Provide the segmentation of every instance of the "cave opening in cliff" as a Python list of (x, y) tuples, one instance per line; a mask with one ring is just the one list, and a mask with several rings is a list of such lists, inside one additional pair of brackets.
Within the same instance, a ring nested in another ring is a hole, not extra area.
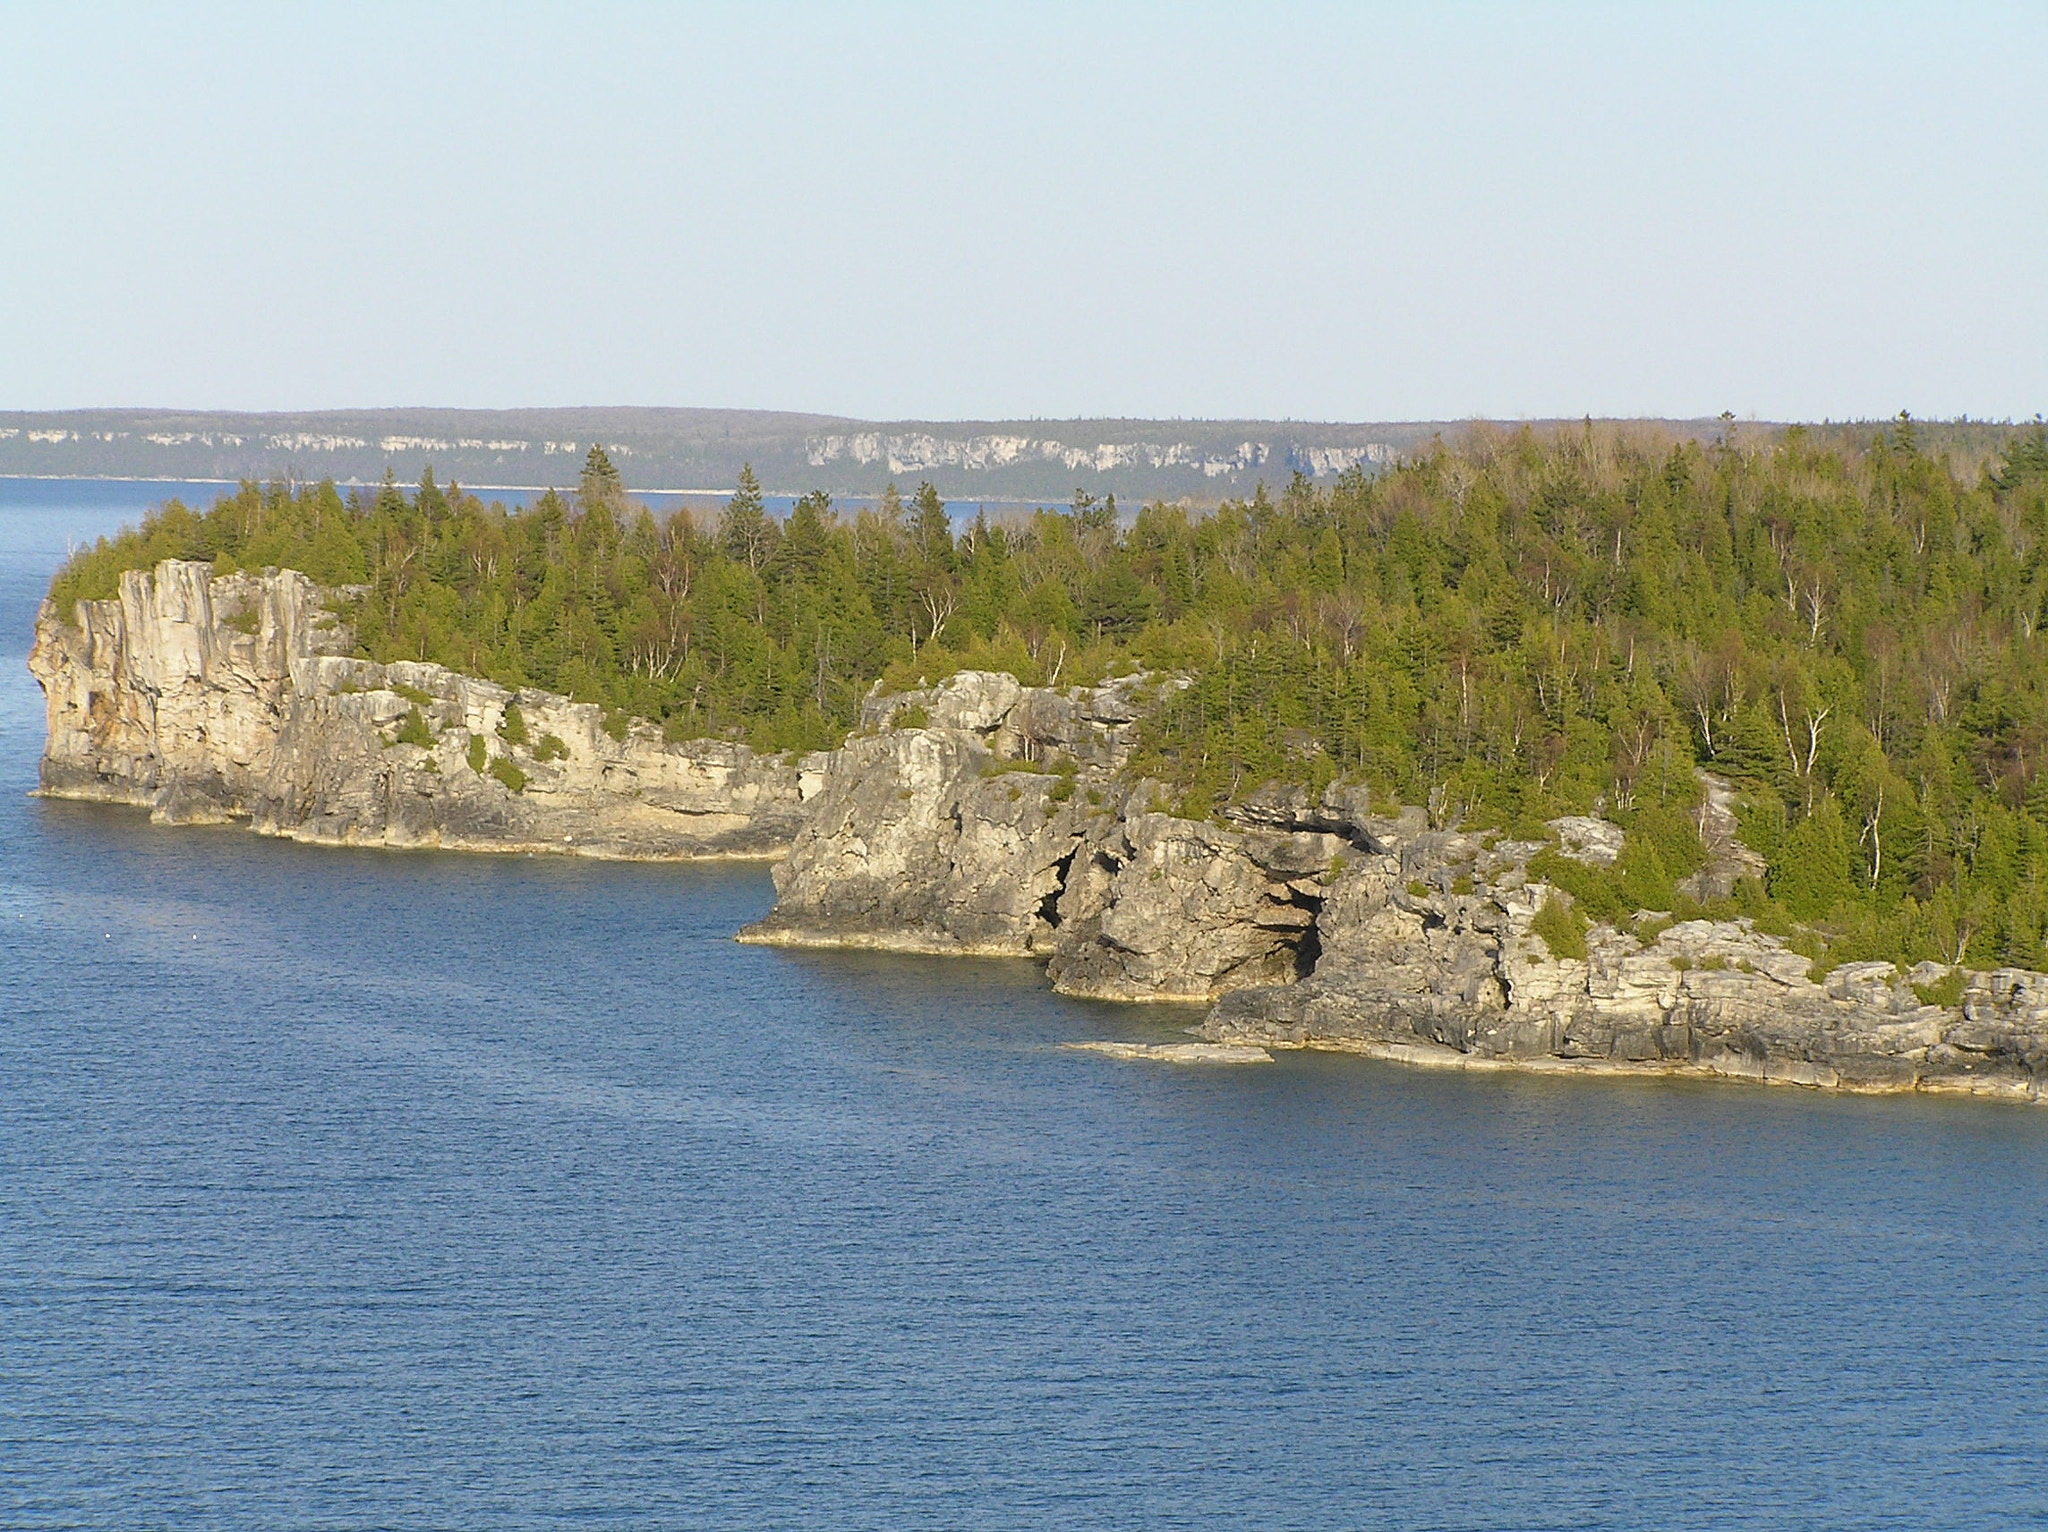
[(1065, 891), (1067, 879), (1079, 847), (1054, 863), (1056, 879), (1053, 889), (1047, 893), (1041, 901), (1038, 914), (1048, 927), (1056, 929), (1062, 922), (1057, 906)]
[(1319, 922), (1323, 899), (1295, 891), (1290, 902), (1310, 912), (1312, 918), (1302, 932), (1294, 953), (1294, 973), (1297, 980), (1308, 978), (1317, 966), (1321, 953)]

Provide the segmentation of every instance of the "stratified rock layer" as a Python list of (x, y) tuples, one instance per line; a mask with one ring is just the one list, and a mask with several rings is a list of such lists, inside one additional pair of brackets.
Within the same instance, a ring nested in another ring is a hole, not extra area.
[(145, 805), (160, 823), (195, 823), (247, 818), (259, 832), (308, 842), (493, 851), (555, 851), (622, 859), (776, 854), (786, 847), (802, 818), (803, 764), (712, 740), (669, 745), (645, 722), (608, 732), (601, 709), (541, 691), (508, 689), (424, 663), (379, 665), (345, 656), (354, 641), (312, 582), (292, 571), (215, 577), (207, 564), (173, 561), (124, 575), (117, 600), (80, 602), (72, 623), (44, 603), (29, 666), (45, 690), (49, 730), (40, 781), (45, 795)]

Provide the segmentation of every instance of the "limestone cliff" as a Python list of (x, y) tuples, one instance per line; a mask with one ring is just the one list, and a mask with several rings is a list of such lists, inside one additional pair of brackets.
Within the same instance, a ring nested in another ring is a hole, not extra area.
[[(1948, 976), (1933, 964), (1903, 974), (1890, 963), (1855, 963), (1815, 977), (1809, 959), (1746, 921), (1639, 921), (1634, 933), (1593, 926), (1584, 959), (1555, 955), (1531, 927), (1544, 902), (1565, 896), (1529, 877), (1527, 861), (1541, 846), (1431, 832), (1413, 814), (1400, 821), (1358, 823), (1359, 852), (1330, 879), (1317, 922), (1318, 959), (1312, 973), (1298, 985), (1239, 990), (1216, 1004), (1201, 1031), (1213, 1042), (1348, 1050), (1420, 1064), (1723, 1077), (1867, 1091), (1927, 1090), (1993, 1094), (2038, 1101), (2048, 1070), (2048, 976), (2016, 970), (1966, 974), (1959, 1006), (1924, 1004), (1919, 994)], [(1581, 841), (1576, 854), (1590, 858), (1612, 853)]]
[(1131, 676), (1095, 688), (1027, 689), (1007, 675), (967, 672), (931, 689), (872, 701), (865, 732), (824, 758), (820, 786), (786, 860), (774, 871), (779, 901), (771, 915), (742, 935), (751, 942), (1046, 956), (1055, 987), (1064, 992), (1127, 1000), (1207, 1000), (1235, 987), (1295, 976), (1316, 901), (1304, 892), (1341, 843), (1326, 835), (1198, 824), (1151, 810), (1152, 785), (1124, 779), (1138, 720), (1167, 683)]
[[(1583, 955), (1553, 952), (1538, 931), (1538, 912), (1567, 896), (1531, 874), (1545, 845), (1592, 863), (1613, 862), (1625, 840), (1620, 827), (1584, 816), (1553, 821), (1550, 842), (1506, 841), (1432, 826), (1421, 809), (1373, 805), (1362, 788), (1265, 788), (1214, 821), (1181, 819), (1131, 767), (1142, 719), (1175, 680), (1130, 676), (1095, 687), (1027, 688), (1008, 675), (966, 672), (919, 692), (868, 699), (860, 727), (839, 750), (787, 761), (721, 742), (666, 743), (650, 724), (607, 725), (600, 709), (416, 664), (349, 659), (352, 637), (312, 583), (291, 572), (215, 577), (207, 565), (172, 562), (124, 576), (118, 600), (80, 603), (74, 622), (44, 605), (31, 662), (49, 704), (43, 792), (145, 805), (169, 823), (247, 817), (259, 832), (324, 843), (552, 851), (631, 858), (789, 853), (775, 870), (776, 908), (742, 938), (763, 943), (1040, 956), (1061, 992), (1115, 999), (1214, 1002), (1201, 1032), (1223, 1048), (1327, 1048), (1452, 1067), (1684, 1074), (1879, 1091), (1960, 1091), (2039, 1101), (2048, 1071), (2048, 975), (2011, 969), (1961, 975), (1957, 1004), (1945, 971), (1860, 962), (1816, 976), (1807, 958), (1745, 921), (1639, 919), (1587, 931)], [(1759, 869), (1735, 835), (1731, 792), (1710, 780), (1703, 812), (1710, 862), (1682, 891), (1704, 903)]]
[(311, 581), (292, 571), (214, 576), (208, 564), (170, 561), (123, 576), (118, 599), (80, 602), (73, 622), (44, 603), (29, 666), (46, 692), (48, 732), (40, 783), (45, 795), (146, 805), (159, 822), (185, 823), (247, 818), (259, 832), (319, 843), (500, 851), (550, 850), (605, 857), (656, 858), (779, 854), (801, 822), (806, 766), (720, 741), (665, 743), (656, 727), (637, 721), (608, 732), (602, 710), (546, 692), (512, 690), (423, 663), (380, 665), (346, 657), (354, 640)]
[[(1944, 971), (1861, 963), (1814, 978), (1809, 959), (1744, 921), (1637, 921), (1630, 932), (1594, 925), (1584, 959), (1554, 954), (1532, 928), (1545, 902), (1568, 897), (1531, 876), (1528, 864), (1546, 845), (1432, 829), (1420, 808), (1375, 813), (1362, 789), (1264, 789), (1217, 821), (1177, 819), (1127, 768), (1138, 721), (1160, 687), (1140, 677), (1064, 693), (1023, 687), (1007, 676), (966, 673), (925, 691), (870, 702), (866, 732), (822, 760), (820, 788), (777, 879), (776, 909), (743, 940), (1043, 956), (1059, 991), (1123, 1000), (1214, 1000), (1202, 1035), (1219, 1045), (1342, 1049), (1427, 1064), (1564, 1071), (1687, 1074), (1869, 1090), (1967, 1091), (2038, 1100), (2048, 1068), (2048, 976), (2013, 970), (1965, 975), (1960, 1005), (1922, 1003)], [(1719, 897), (1760, 864), (1736, 839), (1728, 786), (1710, 779), (1703, 808), (1710, 861), (1682, 890), (1699, 901)], [(1577, 816), (1549, 826), (1562, 855), (1611, 864), (1625, 841), (1618, 825)]]

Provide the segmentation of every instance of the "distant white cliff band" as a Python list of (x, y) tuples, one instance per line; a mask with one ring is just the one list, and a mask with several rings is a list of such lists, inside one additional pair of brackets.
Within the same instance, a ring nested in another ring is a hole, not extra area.
[[(1033, 461), (1055, 462), (1068, 469), (1104, 473), (1123, 468), (1194, 468), (1213, 479), (1262, 467), (1277, 460), (1271, 443), (1245, 441), (1233, 452), (1223, 456), (1188, 443), (1129, 442), (1075, 446), (1055, 439), (1013, 435), (983, 435), (963, 438), (868, 432), (812, 436), (805, 440), (807, 460), (815, 468), (846, 460), (864, 466), (884, 465), (891, 474), (919, 474), (947, 468), (982, 471)], [(1388, 443), (1371, 442), (1353, 446), (1294, 448), (1283, 454), (1285, 467), (1317, 477), (1339, 474), (1359, 466), (1392, 463), (1397, 453)]]

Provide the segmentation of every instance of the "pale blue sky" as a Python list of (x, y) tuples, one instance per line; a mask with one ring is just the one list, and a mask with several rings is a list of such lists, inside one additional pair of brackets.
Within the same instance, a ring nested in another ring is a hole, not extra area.
[(1647, 414), (2029, 416), (2048, 401), (2048, 4), (972, 6), (42, 5), (5, 0), (0, 17), (0, 407), (657, 404), (777, 407), (884, 417), (1132, 414), (1360, 419)]

